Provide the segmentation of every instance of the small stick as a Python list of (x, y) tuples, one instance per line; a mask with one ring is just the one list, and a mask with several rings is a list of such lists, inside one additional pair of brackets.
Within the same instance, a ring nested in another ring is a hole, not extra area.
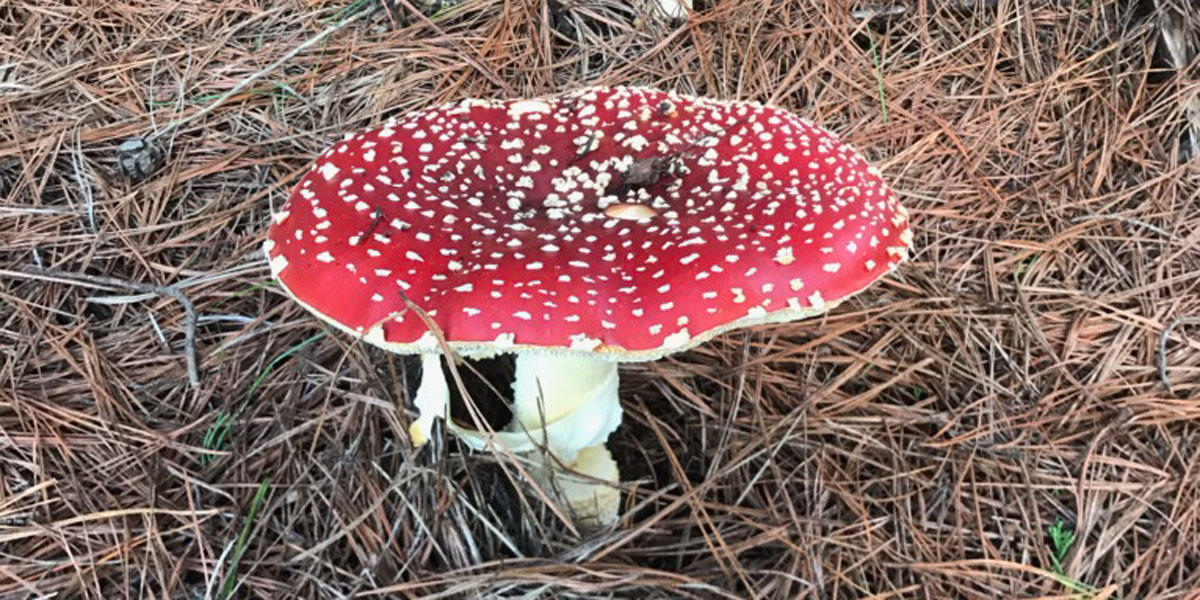
[(373, 218), (372, 222), (365, 233), (364, 232), (363, 237), (368, 237), (373, 233), (381, 220), (383, 212), (378, 206), (374, 207), (372, 216)]
[[(38, 267), (30, 267), (25, 270), (15, 272), (52, 281), (64, 282), (73, 285), (115, 288), (146, 294), (169, 296), (179, 302), (185, 311), (184, 327), (185, 331), (185, 359), (187, 364), (189, 385), (193, 388), (198, 388), (200, 384), (195, 341), (196, 334), (197, 312), (191, 300), (175, 286), (160, 286), (128, 281), (114, 277), (65, 272)], [(103, 298), (86, 298), (88, 302), (113, 303)], [(134, 300), (122, 297), (121, 302)]]
[[(903, 15), (909, 12), (909, 7), (902, 4), (894, 4), (890, 5), (880, 5), (864, 7), (850, 12), (851, 17), (857, 20), (864, 20), (869, 21), (881, 17), (894, 17)], [(971, 9), (976, 7), (989, 8), (997, 3), (997, 0), (945, 0), (944, 5), (948, 7), (963, 10)]]
[[(473, 405), (469, 394), (457, 368), (456, 359), (457, 355), (446, 339), (441, 329), (433, 319), (402, 290), (398, 290), (399, 295), (405, 306), (405, 311), (412, 311), (435, 337), (439, 347), (446, 359), (453, 379), (460, 394), (469, 406)], [(480, 422), (486, 424), (482, 417), (479, 417)]]
[(572, 164), (592, 151), (592, 145), (596, 142), (597, 134), (597, 130), (591, 130), (586, 134), (584, 143), (577, 147), (575, 156), (572, 161)]
[(1140, 220), (1122, 216), (1117, 214), (1097, 214), (1095, 215), (1089, 215), (1073, 218), (1070, 222), (1074, 223), (1087, 222), (1095, 220), (1102, 220), (1106, 219), (1115, 220), (1120, 222), (1145, 228), (1164, 237), (1171, 238), (1175, 238), (1171, 233), (1161, 228), (1147, 222)]
[(1172, 331), (1178, 326), (1182, 324), (1191, 324), (1200, 323), (1200, 317), (1193, 316), (1177, 318), (1169, 323), (1160, 334), (1158, 348), (1158, 372), (1161, 381), (1169, 393), (1174, 393), (1170, 381), (1167, 370), (1166, 347), (1168, 338)]
[(878, 17), (888, 17), (902, 15), (907, 12), (907, 8), (902, 5), (891, 5), (889, 6), (875, 6), (851, 11), (851, 17), (856, 20), (865, 20), (869, 21)]

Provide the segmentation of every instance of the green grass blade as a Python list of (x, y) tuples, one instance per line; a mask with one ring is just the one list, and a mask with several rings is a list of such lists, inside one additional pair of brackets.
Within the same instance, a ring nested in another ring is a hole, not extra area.
[(883, 69), (874, 38), (869, 27), (866, 30), (870, 44), (870, 49), (875, 70), (879, 97), (881, 107), (883, 123), (888, 123), (888, 113), (883, 74)]
[[(224, 449), (235, 419), (235, 414), (223, 409), (207, 430), (202, 441), (202, 446), (208, 450), (219, 450)], [(247, 405), (258, 389), (277, 365), (304, 348), (325, 336), (327, 332), (319, 332), (304, 340), (275, 357), (256, 378), (247, 392), (242, 404), (236, 412), (240, 413)], [(215, 460), (215, 455), (206, 454), (201, 457), (201, 464), (206, 465)]]
[(238, 581), (237, 574), (240, 561), (246, 548), (253, 523), (269, 489), (270, 480), (269, 478), (261, 482), (256, 492), (230, 558), (227, 570), (227, 575), (217, 596), (219, 600), (225, 600), (230, 597), (236, 587)]

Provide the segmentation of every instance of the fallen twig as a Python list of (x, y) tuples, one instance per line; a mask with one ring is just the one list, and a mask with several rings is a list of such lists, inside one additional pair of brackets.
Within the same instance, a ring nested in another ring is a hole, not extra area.
[(1114, 214), (1097, 214), (1078, 217), (1071, 219), (1072, 223), (1088, 222), (1098, 220), (1115, 220), (1127, 224), (1139, 226), (1165, 237), (1170, 238), (1174, 237), (1171, 233), (1161, 228), (1144, 221)]
[(1158, 356), (1158, 369), (1160, 380), (1169, 393), (1173, 393), (1167, 370), (1166, 347), (1168, 337), (1175, 328), (1182, 324), (1189, 324), (1200, 323), (1200, 317), (1192, 316), (1188, 317), (1181, 317), (1172, 321), (1165, 327), (1160, 335), (1159, 340), (1157, 358)]
[[(5, 273), (27, 276), (75, 285), (104, 288), (116, 288), (156, 296), (167, 295), (179, 302), (185, 310), (184, 326), (185, 332), (185, 359), (187, 364), (189, 384), (194, 388), (199, 388), (199, 374), (195, 339), (197, 319), (197, 312), (193, 303), (184, 293), (175, 286), (160, 286), (128, 281), (114, 277), (67, 272), (39, 267), (29, 267), (22, 271), (11, 271)], [(84, 298), (88, 302), (109, 304), (133, 302), (145, 299), (134, 296), (127, 296), (116, 298), (92, 297)]]

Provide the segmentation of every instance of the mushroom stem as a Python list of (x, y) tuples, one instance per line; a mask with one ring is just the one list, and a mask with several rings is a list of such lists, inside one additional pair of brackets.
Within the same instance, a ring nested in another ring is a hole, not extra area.
[(517, 356), (513, 389), (513, 418), (507, 429), (516, 432), (527, 431), (536, 444), (545, 445), (550, 452), (567, 464), (575, 462), (577, 453), (583, 448), (603, 443), (620, 423), (622, 413), (618, 397), (618, 376), (617, 363), (570, 355), (550, 353), (522, 353)]
[(598, 444), (580, 449), (576, 461), (565, 470), (546, 462), (529, 470), (538, 486), (551, 495), (569, 511), (576, 523), (585, 528), (600, 528), (614, 524), (617, 520), (620, 506), (619, 471), (617, 464), (604, 444)]
[(418, 418), (409, 425), (409, 435), (414, 446), (421, 447), (429, 440), (434, 419), (439, 416), (445, 417), (449, 408), (450, 396), (448, 383), (441, 369), (441, 354), (422, 354), (422, 375), (413, 399), (414, 405), (418, 412)]
[(513, 386), (513, 418), (508, 427), (510, 431), (527, 432), (530, 438), (553, 456), (533, 452), (530, 457), (542, 456), (543, 461), (530, 470), (538, 485), (568, 510), (577, 524), (584, 528), (595, 529), (615, 524), (618, 515), (620, 500), (618, 466), (604, 443), (612, 432), (619, 426), (622, 414), (618, 396), (618, 363), (570, 355), (547, 353), (523, 353), (518, 355)]
[[(592, 528), (607, 526), (616, 521), (620, 500), (618, 467), (604, 444), (608, 437), (620, 424), (622, 413), (618, 396), (618, 363), (569, 355), (545, 353), (523, 353), (517, 355), (513, 394), (513, 419), (505, 430), (488, 433), (458, 425), (451, 419), (446, 419), (446, 427), (474, 449), (483, 449), (494, 443), (516, 452), (527, 454), (536, 463), (529, 471), (537, 483), (567, 508), (581, 526)], [(420, 414), (409, 429), (415, 446), (427, 442), (434, 417), (447, 415), (450, 395), (438, 354), (423, 356), (423, 371), (414, 402)]]
[[(474, 449), (483, 449), (492, 441), (514, 452), (532, 452), (544, 448), (565, 464), (574, 464), (581, 449), (603, 443), (620, 424), (622, 413), (618, 397), (618, 378), (617, 363), (580, 357), (542, 353), (525, 353), (517, 355), (514, 391), (514, 418), (505, 430), (488, 433), (458, 425), (451, 419), (447, 419), (446, 427)], [(450, 395), (448, 386), (441, 368), (439, 354), (426, 354), (422, 361), (423, 372), (414, 400), (419, 416), (409, 428), (415, 446), (427, 442), (434, 418), (447, 416)]]

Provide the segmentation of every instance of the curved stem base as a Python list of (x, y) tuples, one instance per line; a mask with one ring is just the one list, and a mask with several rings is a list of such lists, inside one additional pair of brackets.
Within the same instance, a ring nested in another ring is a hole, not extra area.
[(616, 522), (620, 501), (618, 468), (604, 443), (621, 422), (622, 412), (618, 396), (618, 370), (615, 362), (546, 353), (525, 353), (517, 355), (513, 394), (513, 419), (503, 431), (486, 432), (461, 426), (448, 417), (450, 394), (438, 354), (427, 354), (422, 357), (423, 374), (413, 401), (420, 414), (408, 429), (414, 445), (421, 446), (428, 440), (435, 417), (443, 417), (449, 430), (475, 450), (495, 445), (536, 458), (529, 472), (540, 487), (572, 514), (580, 526), (587, 528), (605, 527)]
[(577, 525), (586, 530), (593, 530), (611, 526), (617, 522), (620, 506), (619, 469), (609, 450), (602, 443), (579, 450), (576, 462), (568, 466), (569, 471), (563, 470), (549, 461), (542, 463), (541, 468), (531, 468), (530, 472), (538, 486), (567, 511)]

